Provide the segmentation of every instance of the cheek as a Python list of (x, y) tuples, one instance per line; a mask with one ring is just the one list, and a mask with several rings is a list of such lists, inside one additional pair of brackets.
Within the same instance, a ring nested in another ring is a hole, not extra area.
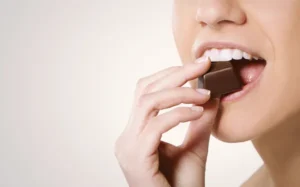
[[(292, 61), (289, 57), (279, 56), (275, 61), (271, 61), (268, 63), (272, 63), (265, 72), (265, 76), (260, 85), (255, 90), (242, 100), (236, 103), (228, 104), (222, 104), (214, 128), (214, 135), (221, 140), (228, 142), (240, 142), (250, 140), (263, 135), (271, 130), (280, 126), (285, 125), (285, 122), (292, 117), (300, 115), (300, 88), (299, 84), (300, 80), (300, 60)], [(292, 50), (293, 52), (288, 53), (290, 57), (297, 54), (295, 50)], [(292, 47), (295, 49), (299, 49), (299, 44)]]
[[(230, 104), (221, 107), (213, 132), (216, 137), (227, 142), (238, 142), (250, 140), (263, 135), (273, 129), (284, 125), (287, 120), (300, 115), (300, 55), (300, 21), (298, 19), (293, 19), (300, 10), (300, 5), (297, 4), (299, 11), (291, 8), (285, 12), (276, 15), (272, 17), (264, 16), (258, 19), (265, 36), (270, 42), (273, 49), (273, 53), (268, 61), (268, 66), (265, 70), (265, 76), (259, 87), (248, 97), (238, 103)], [(275, 15), (274, 13), (269, 12), (268, 15)], [(277, 20), (279, 24), (274, 24)]]
[(181, 2), (183, 1), (176, 1), (173, 7), (173, 19), (172, 23), (173, 33), (177, 49), (180, 57), (182, 61), (182, 63), (189, 63), (193, 60), (191, 54), (192, 46), (197, 34), (195, 18), (196, 6), (191, 6), (193, 5), (186, 3)]
[(281, 116), (281, 119), (286, 120), (286, 118), (295, 114), (299, 114), (300, 102), (300, 83), (299, 85), (300, 77), (300, 60), (299, 56), (300, 52), (300, 18), (300, 1), (289, 1), (285, 3), (281, 3), (282, 9), (276, 14), (274, 14), (273, 18), (269, 18), (274, 23), (276, 22), (277, 24), (270, 24), (265, 29), (273, 44), (274, 52), (274, 58), (270, 64), (272, 71), (270, 73), (272, 77), (270, 81), (275, 89), (272, 94), (277, 95), (278, 100), (274, 101), (281, 104), (277, 106), (282, 110), (277, 112), (275, 115)]

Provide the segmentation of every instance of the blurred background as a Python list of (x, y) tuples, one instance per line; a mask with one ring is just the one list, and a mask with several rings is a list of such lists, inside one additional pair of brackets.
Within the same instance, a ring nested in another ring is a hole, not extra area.
[[(113, 153), (114, 142), (126, 124), (133, 97), (133, 92), (138, 79), (164, 68), (181, 64), (174, 44), (171, 27), (172, 1), (154, 0), (150, 1), (140, 0), (127, 1), (121, 0), (108, 1), (100, 0), (10, 0), (0, 2), (0, 33), (0, 138), (0, 186), (7, 187), (127, 187), (126, 183)], [(223, 143), (212, 138), (207, 169), (207, 187), (238, 186), (256, 170), (262, 163), (250, 143), (230, 144)], [(188, 126), (183, 124), (166, 134), (164, 140), (179, 145)]]

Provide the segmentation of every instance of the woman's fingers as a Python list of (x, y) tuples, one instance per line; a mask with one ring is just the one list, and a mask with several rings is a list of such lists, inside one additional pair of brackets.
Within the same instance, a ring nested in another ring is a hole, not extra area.
[[(129, 127), (133, 124), (141, 123), (145, 122), (144, 116), (147, 116), (147, 111), (143, 110), (145, 115), (138, 115), (136, 112), (136, 108), (140, 109), (142, 107), (135, 107), (138, 106), (143, 106), (156, 100), (150, 99), (147, 95), (154, 92), (158, 92), (162, 90), (166, 90), (169, 88), (179, 87), (187, 81), (203, 74), (207, 71), (210, 65), (210, 61), (207, 59), (199, 59), (196, 63), (192, 63), (181, 66), (177, 66), (166, 69), (147, 77), (140, 79), (137, 86), (135, 94), (135, 98), (133, 104), (133, 110), (131, 115), (129, 119), (129, 125), (126, 126), (125, 131), (130, 130)], [(150, 111), (151, 115), (149, 116), (154, 116), (158, 114), (158, 110), (154, 111)], [(138, 127), (136, 132), (140, 132)], [(203, 104), (202, 102), (197, 104)], [(151, 106), (150, 104), (146, 106)], [(190, 103), (192, 102), (187, 102)], [(155, 107), (158, 108), (160, 107)]]
[(192, 152), (199, 156), (199, 157), (205, 161), (205, 160), (207, 156), (209, 139), (210, 137), (212, 126), (214, 125), (219, 106), (219, 99), (212, 99), (207, 103), (203, 106), (205, 111), (203, 113), (202, 117), (199, 119), (192, 121), (190, 125), (184, 141), (182, 145), (183, 150), (184, 149)]
[(139, 111), (143, 110), (149, 113), (153, 110), (161, 110), (176, 106), (177, 105), (184, 103), (185, 104), (191, 104), (200, 105), (205, 103), (209, 100), (210, 96), (210, 91), (205, 89), (198, 89), (196, 90), (191, 88), (181, 87), (176, 87), (178, 88), (174, 88), (167, 90), (163, 90), (158, 92), (147, 94), (141, 97), (139, 101), (136, 106)]
[(166, 76), (172, 73), (181, 69), (181, 66), (174, 66), (162, 70), (146, 77), (139, 79), (137, 83), (135, 94), (135, 95), (137, 99), (140, 95), (144, 94), (144, 90), (145, 90), (147, 86), (160, 79), (161, 79)]
[(132, 127), (141, 131), (146, 124), (148, 120), (157, 115), (158, 111), (176, 106), (183, 103), (186, 104), (190, 104), (201, 105), (205, 103), (209, 100), (210, 96), (210, 91), (204, 89), (200, 89), (196, 90), (191, 88), (178, 87), (173, 89), (165, 90), (144, 95), (140, 99), (137, 103), (133, 112), (135, 114), (132, 117), (135, 121), (131, 123)]
[(202, 75), (206, 72), (207, 72), (210, 66), (210, 60), (207, 58), (201, 58), (196, 61), (196, 63), (190, 63), (183, 66), (178, 70), (166, 76), (162, 79), (159, 79), (146, 87), (146, 93), (150, 93), (165, 89), (183, 86), (185, 83), (198, 77)]
[(140, 139), (139, 139), (142, 146), (144, 156), (148, 156), (153, 155), (155, 150), (156, 151), (159, 146), (162, 135), (164, 133), (168, 131), (179, 124), (180, 123), (195, 120), (200, 118), (203, 112), (203, 107), (199, 106), (195, 106), (191, 107), (179, 107), (153, 118), (149, 121), (147, 125), (140, 134)]
[(116, 142), (115, 149), (115, 153), (129, 183), (135, 186), (141, 186), (146, 182), (150, 182), (152, 186), (160, 186), (161, 183), (167, 184), (166, 178), (160, 171), (159, 157), (158, 153), (162, 135), (182, 122), (194, 121), (200, 118), (203, 114), (203, 107), (198, 106), (190, 107), (181, 107), (175, 108), (163, 114), (158, 115), (160, 110), (171, 108), (183, 103), (185, 104), (202, 105), (206, 103), (210, 98), (210, 90), (188, 88), (180, 87), (188, 81), (194, 79), (203, 74), (209, 69), (210, 63), (207, 59), (199, 63), (192, 63), (179, 67), (174, 67), (166, 69), (150, 76), (144, 78), (139, 81), (136, 90), (136, 96), (134, 100), (132, 111), (128, 124), (123, 132)]

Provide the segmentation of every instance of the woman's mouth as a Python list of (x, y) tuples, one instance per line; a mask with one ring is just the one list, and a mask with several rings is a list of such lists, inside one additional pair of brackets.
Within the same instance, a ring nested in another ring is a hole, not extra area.
[(254, 60), (256, 59), (248, 60), (243, 59), (241, 60), (233, 60), (231, 61), (234, 68), (234, 69), (239, 76), (241, 80), (243, 85), (241, 89), (231, 93), (221, 96), (221, 102), (225, 102), (234, 101), (242, 97), (252, 90), (258, 82), (266, 65), (266, 61), (262, 59)]
[(221, 102), (235, 101), (241, 98), (251, 91), (255, 86), (259, 80), (266, 65), (266, 60), (258, 56), (253, 56), (250, 54), (239, 49), (219, 49), (213, 48), (206, 50), (203, 54), (203, 56), (209, 57), (213, 63), (214, 62), (230, 61), (233, 67), (236, 74), (240, 79), (242, 83), (242, 87), (238, 90), (221, 96)]

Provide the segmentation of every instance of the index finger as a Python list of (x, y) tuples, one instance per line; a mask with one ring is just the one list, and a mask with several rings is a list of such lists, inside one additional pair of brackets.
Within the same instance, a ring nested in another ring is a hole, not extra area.
[(196, 78), (202, 75), (208, 71), (211, 63), (209, 59), (209, 58), (204, 57), (206, 58), (202, 58), (198, 59), (195, 63), (190, 63), (185, 65), (180, 69), (166, 76), (162, 79), (160, 79), (156, 81), (149, 85), (148, 90), (148, 92), (155, 92), (160, 90), (165, 89), (173, 88), (182, 86), (187, 82)]

